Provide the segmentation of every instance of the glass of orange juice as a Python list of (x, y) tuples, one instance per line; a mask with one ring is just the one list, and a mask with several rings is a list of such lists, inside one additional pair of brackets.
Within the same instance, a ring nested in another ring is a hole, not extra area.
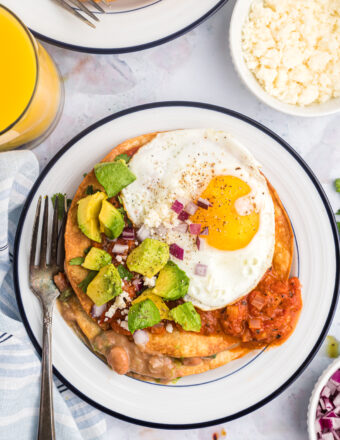
[(46, 51), (35, 39), (18, 17), (5, 7), (0, 4), (0, 151), (8, 150), (23, 146), (27, 148), (33, 148), (44, 140), (54, 129), (60, 117), (64, 99), (64, 91), (59, 73), (53, 61)]

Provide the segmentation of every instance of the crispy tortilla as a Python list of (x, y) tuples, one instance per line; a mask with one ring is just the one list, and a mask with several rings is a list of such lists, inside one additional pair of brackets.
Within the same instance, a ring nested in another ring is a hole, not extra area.
[[(151, 334), (146, 350), (151, 353), (159, 353), (175, 357), (182, 357), (209, 356), (213, 354), (224, 352), (234, 344), (234, 339), (225, 334), (211, 335), (204, 335), (188, 332), (175, 330), (173, 333)], [(88, 185), (93, 185), (94, 189), (103, 189), (97, 180), (92, 170), (84, 179), (78, 189), (72, 202), (66, 225), (65, 240), (65, 269), (69, 280), (85, 312), (89, 315), (93, 303), (89, 297), (78, 288), (78, 284), (85, 278), (88, 271), (79, 266), (71, 266), (67, 263), (73, 258), (84, 255), (84, 250), (90, 246), (91, 242), (79, 229), (77, 223), (77, 201), (86, 195), (85, 191)], [(275, 247), (273, 261), (273, 267), (280, 279), (287, 280), (289, 276), (293, 253), (293, 234), (289, 218), (275, 190), (268, 181), (268, 186), (272, 197), (275, 209)], [(157, 133), (153, 133), (134, 138), (126, 141), (115, 147), (102, 161), (112, 161), (118, 155), (132, 150), (136, 151), (155, 137)], [(230, 350), (223, 356), (217, 358), (229, 363)], [(250, 350), (243, 349), (242, 356)], [(209, 365), (216, 365), (212, 361)]]

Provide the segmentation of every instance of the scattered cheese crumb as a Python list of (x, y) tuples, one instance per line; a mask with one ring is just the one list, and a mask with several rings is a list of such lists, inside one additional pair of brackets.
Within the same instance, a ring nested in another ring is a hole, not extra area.
[(173, 327), (171, 323), (167, 323), (166, 327), (166, 331), (170, 333), (174, 332), (173, 331)]
[(153, 287), (155, 286), (156, 282), (156, 277), (153, 277), (149, 278), (145, 276), (143, 278), (143, 282), (144, 286)]
[(248, 18), (243, 28), (242, 43), (246, 64), (263, 88), (271, 95), (281, 101), (289, 104), (304, 106), (314, 103), (321, 103), (333, 98), (340, 96), (340, 17), (339, 0), (256, 0), (252, 4)]
[(129, 299), (130, 298), (128, 292), (124, 291), (120, 294), (120, 295), (116, 297), (115, 301), (107, 311), (106, 310), (105, 317), (109, 318), (112, 318), (118, 309), (125, 309), (126, 306), (125, 301)]
[(116, 259), (118, 262), (122, 262), (123, 259), (121, 255), (117, 255), (116, 258)]
[(126, 330), (129, 330), (128, 326), (128, 322), (127, 321), (123, 321), (120, 323), (120, 327), (121, 327)]

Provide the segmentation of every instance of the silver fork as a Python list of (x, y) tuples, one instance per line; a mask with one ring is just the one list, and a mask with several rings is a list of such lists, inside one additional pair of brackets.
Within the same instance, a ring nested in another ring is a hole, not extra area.
[[(99, 18), (91, 11), (88, 8), (82, 1), (78, 0), (54, 0), (61, 6), (76, 17), (81, 20), (88, 25), (94, 28), (96, 27), (95, 24), (90, 21), (85, 17), (76, 9), (75, 10), (73, 6), (80, 9), (83, 12), (89, 16), (89, 17), (98, 22)], [(105, 11), (96, 1), (92, 0), (86, 0), (100, 12), (105, 13)]]
[[(58, 195), (56, 198), (54, 206), (51, 242), (51, 247), (49, 263), (47, 257), (48, 233), (48, 208), (49, 200), (46, 195), (45, 199), (41, 237), (39, 263), (35, 264), (41, 204), (42, 198), (40, 197), (38, 201), (33, 230), (31, 246), (29, 270), (29, 280), (31, 289), (41, 303), (43, 315), (42, 366), (41, 391), (38, 434), (38, 440), (55, 440), (54, 414), (53, 410), (52, 377), (51, 343), (52, 329), (52, 317), (54, 305), (59, 292), (53, 281), (53, 276), (62, 269), (64, 257), (61, 254), (58, 260)], [(65, 225), (66, 211), (65, 205), (62, 225)]]

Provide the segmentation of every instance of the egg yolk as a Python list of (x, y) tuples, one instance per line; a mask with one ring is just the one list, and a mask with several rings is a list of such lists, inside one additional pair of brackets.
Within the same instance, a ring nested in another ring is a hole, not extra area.
[(245, 196), (251, 192), (250, 186), (238, 177), (230, 176), (217, 176), (212, 178), (209, 184), (200, 197), (208, 200), (213, 205), (207, 209), (199, 208), (194, 215), (190, 218), (192, 222), (201, 224), (202, 228), (209, 227), (209, 234), (206, 236), (202, 236), (210, 246), (222, 250), (226, 250), (230, 251), (240, 249), (248, 245), (256, 233), (259, 227), (259, 214), (254, 210), (247, 215), (240, 215), (235, 208), (235, 201), (241, 197)]

